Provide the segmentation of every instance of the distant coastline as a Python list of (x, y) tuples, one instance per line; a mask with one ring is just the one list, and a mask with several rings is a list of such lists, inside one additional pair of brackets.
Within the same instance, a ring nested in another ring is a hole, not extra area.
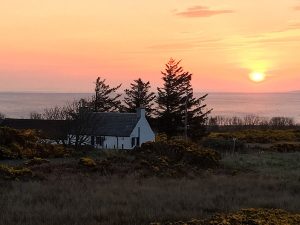
[[(236, 91), (238, 92), (230, 91), (195, 91), (193, 92), (197, 94), (201, 93), (220, 94), (283, 94), (296, 93), (300, 93), (300, 90), (293, 90), (289, 91), (285, 91), (279, 92), (281, 91), (275, 92), (242, 92)], [(92, 96), (93, 92), (69, 92), (57, 91), (59, 92), (53, 91), (0, 91), (0, 94), (91, 94)], [(122, 91), (121, 93), (123, 93)], [(154, 91), (155, 93), (155, 90)]]
[[(212, 116), (221, 116), (230, 117), (234, 116), (243, 117), (247, 115), (256, 115), (256, 116), (269, 118), (279, 116), (294, 118), (297, 123), (300, 123), (300, 92), (268, 93), (236, 93), (208, 92), (209, 94), (205, 102), (208, 108), (213, 108)], [(35, 93), (13, 92), (15, 93), (0, 92), (0, 112), (11, 118), (28, 118), (31, 112), (42, 113), (45, 108), (50, 108), (56, 106), (62, 106), (75, 100), (79, 100), (81, 98), (90, 98), (93, 93)], [(196, 96), (201, 96), (204, 92), (200, 93), (195, 93)]]

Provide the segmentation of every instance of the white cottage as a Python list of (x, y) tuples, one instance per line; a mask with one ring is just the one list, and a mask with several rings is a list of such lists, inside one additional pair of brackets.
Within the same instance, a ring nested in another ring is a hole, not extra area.
[(86, 144), (93, 146), (99, 149), (132, 149), (137, 146), (141, 146), (143, 143), (155, 140), (155, 135), (148, 122), (145, 116), (145, 108), (139, 108), (136, 113), (127, 113), (105, 112), (102, 113), (98, 112), (92, 112), (93, 129), (90, 130), (89, 134), (86, 134)]

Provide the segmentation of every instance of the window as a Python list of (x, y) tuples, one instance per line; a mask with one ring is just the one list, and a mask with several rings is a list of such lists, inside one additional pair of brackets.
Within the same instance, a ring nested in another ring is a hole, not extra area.
[(131, 145), (132, 147), (137, 146), (141, 145), (140, 144), (140, 138), (138, 137), (133, 137), (131, 140)]
[(93, 136), (91, 136), (91, 145), (94, 146), (95, 144), (95, 137)]
[(96, 138), (96, 144), (99, 145), (103, 146), (105, 139), (105, 137), (101, 136), (97, 137)]
[(135, 140), (136, 140), (133, 136), (131, 139), (131, 146), (134, 147), (135, 145)]

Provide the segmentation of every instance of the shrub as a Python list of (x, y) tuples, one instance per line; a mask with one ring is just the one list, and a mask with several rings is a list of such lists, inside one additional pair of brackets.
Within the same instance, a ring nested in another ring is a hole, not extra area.
[(271, 147), (272, 152), (273, 151), (280, 152), (300, 152), (300, 144), (294, 144), (284, 143), (282, 144), (276, 144)]
[(30, 166), (39, 165), (46, 163), (50, 163), (50, 161), (48, 160), (36, 157), (32, 158), (34, 159), (29, 160), (24, 163), (26, 166)]
[(97, 165), (97, 164), (92, 158), (86, 157), (82, 157), (81, 159), (80, 157), (79, 164), (79, 165), (87, 167), (96, 167)]
[(135, 162), (139, 165), (137, 169), (146, 171), (150, 174), (154, 174), (162, 176), (179, 176), (187, 174), (198, 171), (200, 169), (209, 169), (218, 167), (219, 165), (220, 155), (216, 151), (198, 146), (192, 143), (187, 142), (178, 140), (169, 141), (153, 142), (144, 143), (140, 148), (136, 148), (132, 153), (135, 157)]
[(215, 225), (240, 225), (244, 224), (255, 225), (296, 225), (300, 224), (300, 214), (294, 214), (278, 209), (245, 209), (235, 213), (227, 214), (229, 215), (223, 214), (219, 214), (210, 219), (206, 220), (200, 220), (194, 219), (190, 221), (186, 222), (181, 221), (177, 222), (155, 223), (151, 223), (151, 225), (208, 225), (206, 224)]
[(0, 178), (9, 179), (14, 179), (22, 177), (31, 177), (32, 175), (32, 171), (30, 169), (26, 168), (12, 167), (0, 164)]
[(167, 141), (168, 140), (168, 136), (164, 133), (160, 133), (155, 136), (155, 141), (158, 142), (163, 141)]
[(271, 143), (281, 141), (299, 141), (300, 139), (299, 131), (295, 130), (266, 130), (255, 129), (251, 130), (246, 130), (227, 132), (214, 132), (209, 135), (209, 138), (215, 138), (220, 139), (231, 140), (232, 138), (236, 138), (243, 141), (250, 143)]
[(39, 157), (43, 158), (54, 157), (64, 157), (70, 155), (71, 150), (59, 145), (54, 145), (43, 143), (40, 138), (38, 133), (32, 130), (18, 130), (10, 128), (4, 127), (0, 127), (0, 159), (7, 159), (26, 158), (30, 158)]

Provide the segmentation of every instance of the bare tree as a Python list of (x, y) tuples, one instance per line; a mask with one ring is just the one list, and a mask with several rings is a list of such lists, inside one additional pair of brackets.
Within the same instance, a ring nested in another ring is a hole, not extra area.
[(43, 119), (43, 115), (40, 113), (35, 112), (31, 112), (29, 116), (31, 118), (29, 119), (39, 120)]
[(45, 109), (43, 115), (42, 113), (42, 118), (46, 120), (65, 120), (66, 118), (66, 112), (64, 108), (65, 107), (54, 106), (56, 107), (51, 108), (47, 108)]
[(83, 145), (89, 145), (90, 138), (94, 133), (97, 127), (97, 119), (96, 114), (92, 112), (90, 106), (92, 102), (86, 99), (81, 99), (78, 101), (74, 101), (68, 104), (60, 109), (60, 113), (58, 113), (65, 121), (65, 126), (59, 129), (63, 129), (66, 133), (68, 137), (68, 145), (74, 145), (76, 150)]

